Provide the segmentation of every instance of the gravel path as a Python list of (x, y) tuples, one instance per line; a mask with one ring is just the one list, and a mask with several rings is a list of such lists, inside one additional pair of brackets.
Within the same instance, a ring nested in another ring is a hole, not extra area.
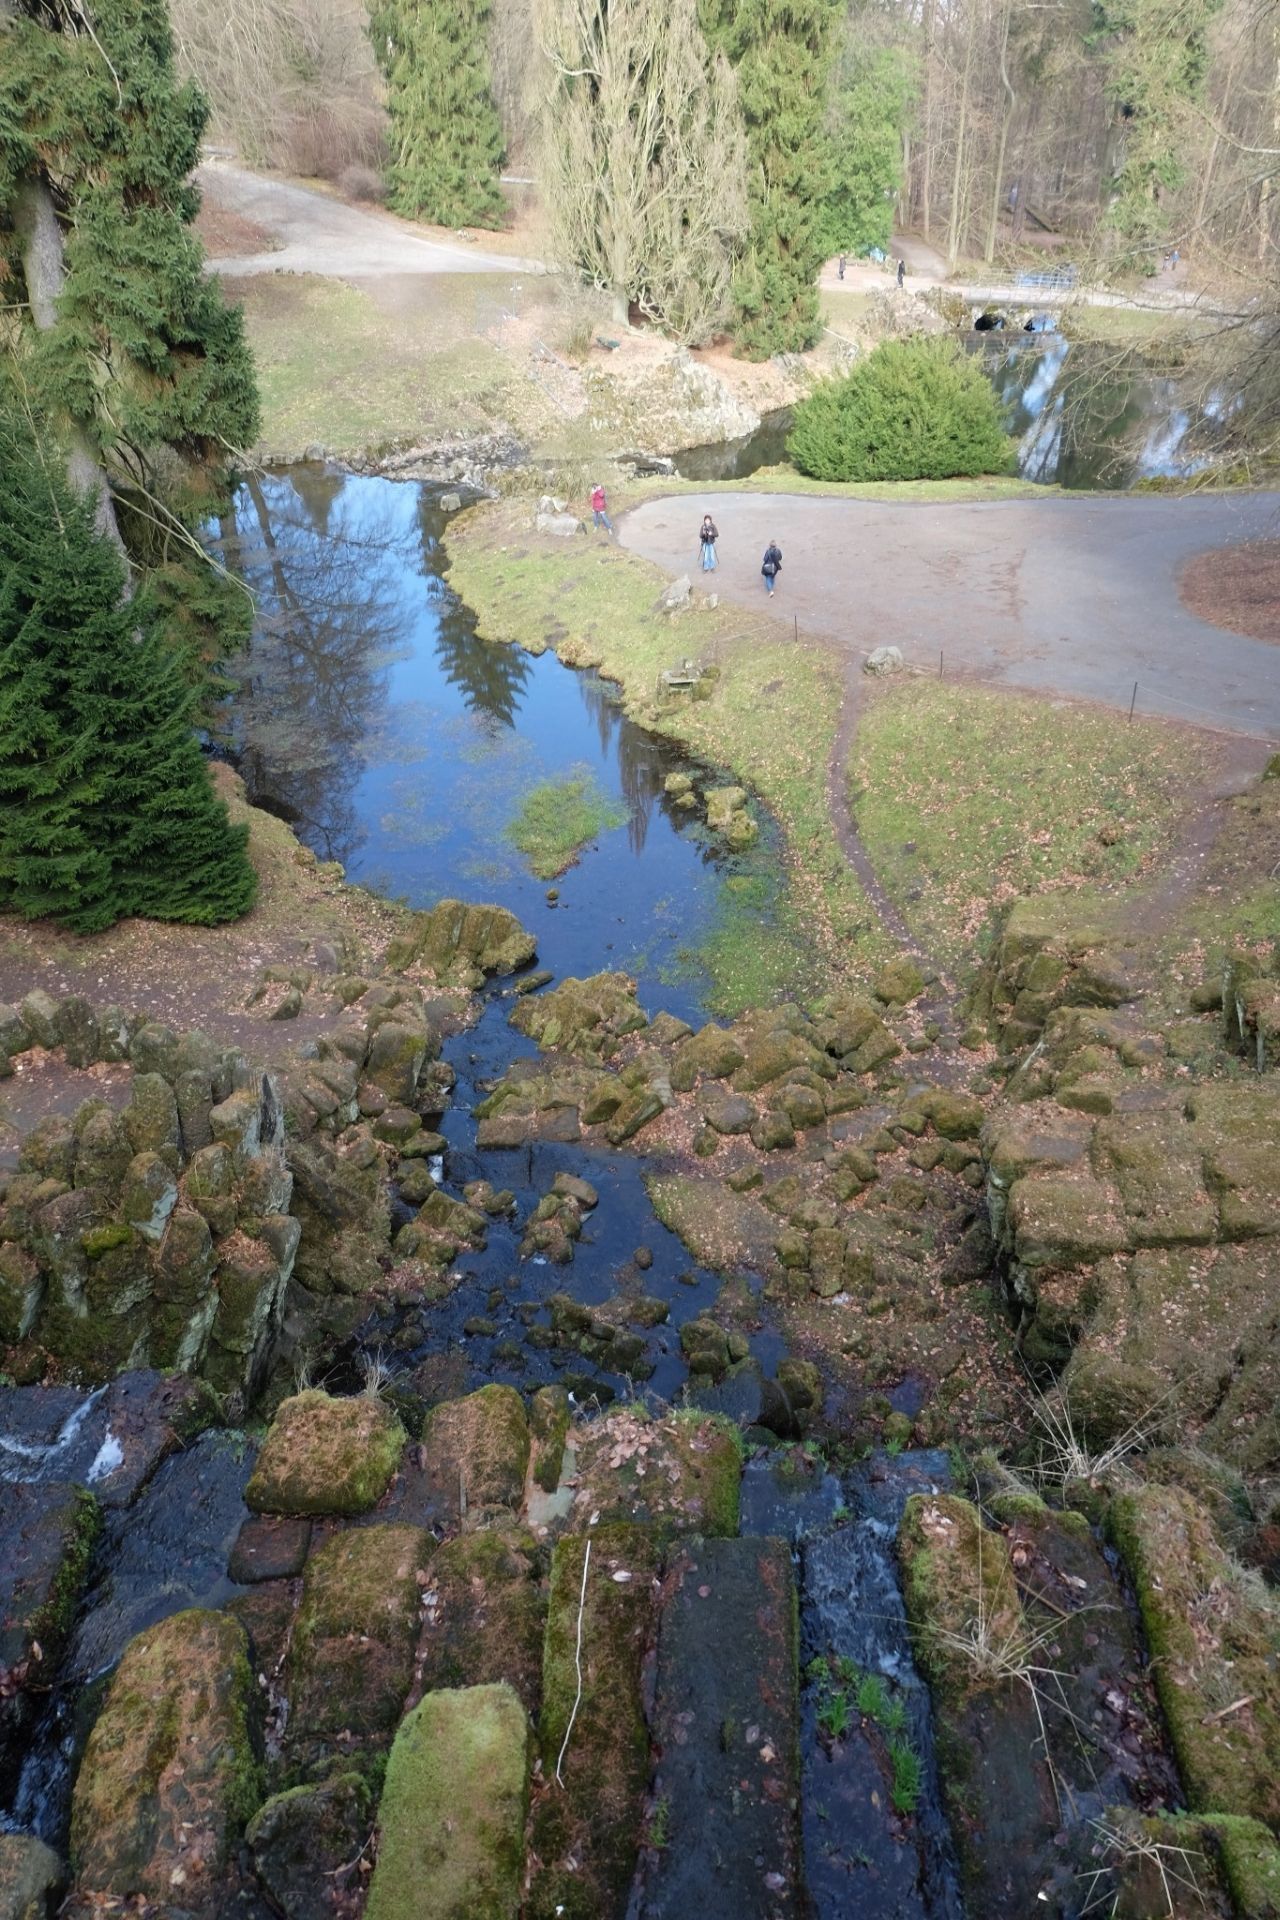
[(481, 246), (428, 239), (411, 224), (379, 209), (357, 207), (274, 176), (262, 176), (224, 161), (208, 161), (197, 170), (198, 185), (211, 200), (272, 233), (283, 243), (273, 250), (240, 257), (217, 259), (213, 264), (220, 276), (233, 277), (281, 271), (345, 278), (411, 274), (494, 273), (535, 273), (543, 270), (538, 262), (486, 251)]
[[(1280, 741), (1280, 655), (1273, 644), (1208, 625), (1181, 603), (1177, 572), (1195, 553), (1280, 530), (1280, 492), (1177, 497), (1055, 496), (1025, 501), (936, 504), (710, 491), (648, 502), (622, 519), (621, 543), (674, 574), (684, 572), (728, 598), (835, 639), (855, 659), (884, 642), (898, 645), (914, 668), (957, 672), (1033, 692), (1083, 698), (1128, 711), (1136, 680), (1138, 712)], [(696, 529), (707, 510), (720, 527), (720, 567), (712, 584), (697, 574)], [(773, 602), (767, 602), (758, 566), (770, 537), (783, 549), (784, 567)]]

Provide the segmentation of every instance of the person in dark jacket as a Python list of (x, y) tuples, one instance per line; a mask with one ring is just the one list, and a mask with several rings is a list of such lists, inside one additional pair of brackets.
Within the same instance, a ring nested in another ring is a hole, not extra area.
[(764, 553), (761, 571), (766, 583), (768, 594), (773, 595), (776, 578), (782, 567), (782, 552), (772, 539)]
[(897, 284), (900, 291), (904, 285), (906, 268), (904, 259), (900, 257), (897, 266)]
[(717, 570), (716, 543), (718, 539), (718, 530), (709, 513), (703, 516), (700, 530), (701, 564), (703, 571)]

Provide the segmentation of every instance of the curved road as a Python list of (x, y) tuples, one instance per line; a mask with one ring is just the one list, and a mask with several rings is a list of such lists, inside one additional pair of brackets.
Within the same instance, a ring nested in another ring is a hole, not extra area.
[(477, 246), (426, 238), (415, 226), (380, 209), (357, 206), (275, 176), (260, 175), (228, 162), (208, 159), (197, 170), (197, 184), (210, 199), (277, 236), (281, 244), (273, 250), (211, 261), (212, 269), (226, 278), (283, 271), (339, 277), (463, 273), (536, 273), (544, 271), (540, 263), (486, 251)]
[[(800, 495), (709, 492), (648, 501), (619, 522), (620, 543), (674, 574), (684, 573), (727, 598), (828, 636), (858, 658), (882, 643), (899, 645), (908, 663), (927, 671), (948, 670), (1023, 689), (1086, 699), (1127, 710), (1137, 681), (1137, 711), (1280, 741), (1280, 647), (1209, 626), (1181, 605), (1176, 586), (1177, 571), (1194, 553), (1231, 542), (1280, 534), (1280, 492), (1174, 497), (1057, 496), (1021, 501), (954, 503), (888, 502)], [(698, 575), (697, 527), (708, 510), (720, 528), (720, 565), (713, 582)], [(784, 568), (771, 604), (759, 575), (760, 558), (770, 537), (783, 549)]]

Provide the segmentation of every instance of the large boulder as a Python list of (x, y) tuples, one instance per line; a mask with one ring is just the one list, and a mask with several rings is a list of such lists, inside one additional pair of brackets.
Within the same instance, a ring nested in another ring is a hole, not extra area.
[(625, 974), (604, 972), (585, 979), (567, 978), (549, 992), (520, 1001), (511, 1017), (512, 1027), (534, 1039), (542, 1049), (557, 1048), (585, 1059), (608, 1059), (615, 1053), (624, 1037), (647, 1026), (647, 1018), (636, 1002), (636, 982)]
[(406, 1716), (391, 1751), (379, 1814), (379, 1852), (366, 1909), (367, 1920), (513, 1920), (520, 1912), (524, 1831), (529, 1785), (529, 1733), (526, 1712), (511, 1687), (501, 1684), (430, 1693)]
[(260, 1453), (246, 1492), (246, 1503), (256, 1511), (300, 1515), (350, 1515), (364, 1512), (376, 1504), (392, 1479), (404, 1445), (405, 1433), (392, 1411), (370, 1396), (338, 1400), (319, 1390), (308, 1390), (285, 1401), (279, 1408)]
[(492, 1384), (464, 1397), (443, 1403), (430, 1413), (424, 1425), (420, 1454), (424, 1475), (437, 1494), (442, 1512), (456, 1521), (477, 1525), (500, 1513), (520, 1510), (531, 1448), (528, 1423), (521, 1395), (511, 1387)]
[(227, 1893), (226, 1876), (238, 1839), (259, 1800), (259, 1776), (251, 1741), (254, 1687), (244, 1630), (227, 1615), (194, 1609), (174, 1615), (139, 1635), (126, 1649), (86, 1748), (74, 1790), (70, 1831), (77, 1890), (97, 1895), (139, 1896), (199, 1917), (222, 1911)]

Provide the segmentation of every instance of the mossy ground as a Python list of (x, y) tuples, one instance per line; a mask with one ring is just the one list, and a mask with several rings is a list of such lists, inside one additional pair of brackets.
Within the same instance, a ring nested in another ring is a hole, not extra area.
[(589, 771), (584, 768), (563, 778), (542, 783), (525, 795), (516, 815), (507, 828), (507, 837), (523, 856), (534, 876), (546, 880), (554, 879), (575, 863), (582, 849), (602, 834), (626, 824), (626, 809), (603, 792)]
[(498, 319), (507, 283), (490, 275), (440, 275), (429, 282), (429, 296), (399, 307), (340, 281), (315, 276), (262, 274), (227, 284), (228, 297), (242, 304), (256, 364), (264, 418), (259, 451), (273, 459), (295, 458), (314, 443), (339, 456), (486, 433), (509, 425), (542, 433), (557, 418), (549, 401), (483, 333)]
[(1215, 765), (1220, 750), (1200, 736), (1162, 722), (1134, 720), (1094, 709), (952, 683), (913, 679), (869, 689), (850, 764), (850, 804), (860, 835), (882, 883), (925, 948), (948, 965), (965, 964), (992, 912), (1027, 894), (1053, 889), (1126, 886), (1150, 871), (1157, 856), (1167, 849), (1188, 801)]
[[(639, 722), (677, 739), (707, 764), (731, 768), (749, 784), (778, 821), (785, 837), (785, 892), (771, 924), (762, 927), (751, 909), (726, 918), (706, 958), (714, 962), (722, 1011), (737, 1010), (766, 979), (813, 990), (822, 972), (844, 977), (879, 964), (889, 952), (873, 912), (836, 841), (828, 809), (826, 777), (844, 693), (841, 664), (826, 648), (801, 640), (767, 618), (726, 607), (692, 613), (674, 623), (653, 610), (664, 581), (657, 569), (606, 540), (567, 542), (532, 532), (528, 502), (513, 501), (474, 510), (452, 526), (449, 544), (449, 582), (473, 610), (485, 635), (540, 651), (550, 645), (570, 665), (593, 665), (624, 686), (626, 710)], [(719, 672), (704, 684), (708, 698), (661, 694), (660, 673), (690, 655)], [(640, 488), (615, 495), (616, 511), (644, 495)], [(794, 983), (795, 966), (802, 964), (809, 977)]]

